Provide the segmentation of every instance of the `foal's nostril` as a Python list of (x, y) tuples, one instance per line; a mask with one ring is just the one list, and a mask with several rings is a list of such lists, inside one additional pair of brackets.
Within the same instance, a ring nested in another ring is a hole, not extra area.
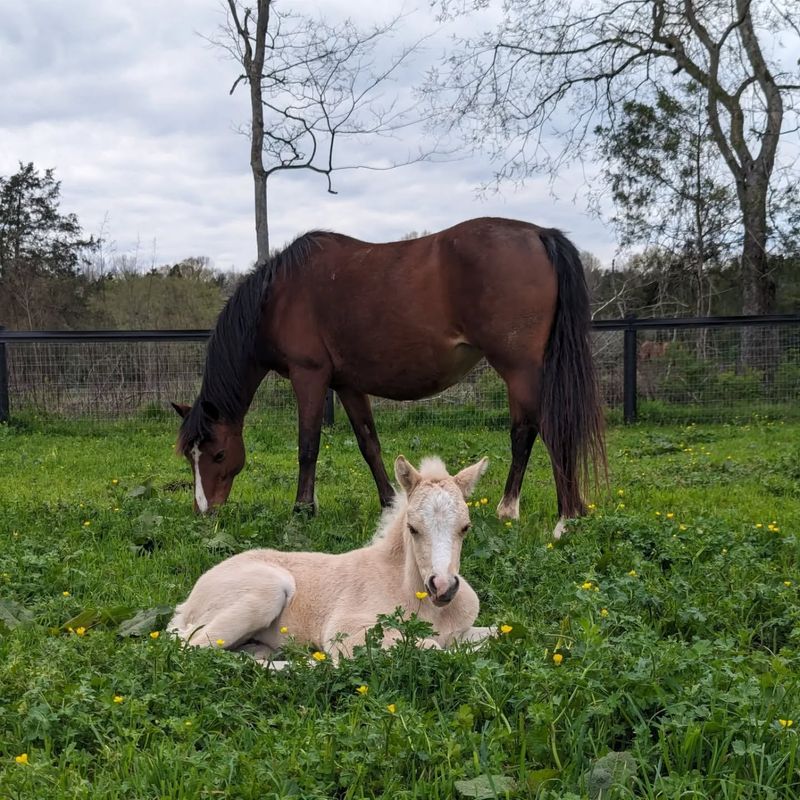
[(457, 592), (459, 588), (460, 582), (458, 576), (455, 576), (452, 583), (444, 594), (438, 598), (442, 601), (449, 602), (454, 597)]

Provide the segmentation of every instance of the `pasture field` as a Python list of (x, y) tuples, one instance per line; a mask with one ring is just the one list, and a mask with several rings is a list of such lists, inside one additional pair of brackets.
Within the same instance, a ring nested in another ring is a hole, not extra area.
[[(248, 466), (237, 480), (229, 505), (213, 519), (193, 516), (189, 466), (172, 453), (176, 424), (161, 419), (98, 424), (24, 420), (0, 429), (0, 799), (78, 798), (450, 798), (800, 798), (800, 571), (800, 426), (753, 418), (734, 425), (612, 428), (607, 435), (612, 477), (590, 514), (556, 544), (548, 539), (556, 518), (553, 484), (543, 447), (537, 443), (523, 491), (522, 522), (506, 525), (495, 518), (510, 455), (505, 431), (379, 422), (387, 464), (400, 452), (415, 461), (427, 453), (440, 454), (452, 470), (487, 454), (493, 461), (478, 491), (461, 567), (483, 601), (478, 624), (503, 624), (513, 628), (478, 651), (424, 652), (411, 646), (420, 624), (387, 620), (405, 631), (405, 641), (391, 652), (365, 647), (351, 662), (311, 664), (298, 646), (290, 670), (275, 674), (224, 650), (187, 651), (161, 631), (174, 603), (182, 599), (202, 571), (230, 553), (259, 545), (340, 551), (365, 543), (377, 523), (379, 508), (371, 479), (346, 424), (324, 433), (318, 475), (319, 516), (309, 521), (292, 515), (296, 454), (294, 425), (262, 418), (247, 425)], [(122, 622), (148, 608), (151, 616)]]

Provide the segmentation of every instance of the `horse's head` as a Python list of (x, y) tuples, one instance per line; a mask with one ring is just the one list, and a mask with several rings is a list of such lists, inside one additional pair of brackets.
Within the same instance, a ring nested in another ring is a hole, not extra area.
[(448, 474), (444, 465), (438, 458), (423, 459), (418, 472), (401, 454), (395, 461), (395, 476), (407, 496), (406, 529), (405, 536), (412, 549), (422, 581), (434, 604), (441, 607), (449, 603), (458, 591), (461, 548), (463, 539), (470, 527), (470, 516), (465, 500), (471, 493), (488, 466), (488, 459), (484, 458), (453, 476)]
[(196, 512), (205, 513), (223, 504), (228, 498), (234, 478), (243, 468), (245, 461), (245, 450), (242, 435), (242, 425), (228, 422), (222, 419), (218, 410), (212, 402), (202, 401), (193, 407), (172, 403), (173, 408), (184, 420), (178, 436), (177, 448), (187, 459), (192, 467), (194, 480), (194, 505)]

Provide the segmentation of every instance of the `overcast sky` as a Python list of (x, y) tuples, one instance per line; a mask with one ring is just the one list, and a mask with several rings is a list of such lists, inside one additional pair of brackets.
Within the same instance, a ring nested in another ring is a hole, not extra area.
[[(39, 168), (54, 167), (62, 185), (63, 210), (76, 212), (86, 232), (101, 233), (121, 253), (132, 253), (138, 240), (142, 262), (168, 263), (192, 255), (210, 256), (216, 268), (246, 270), (253, 261), (255, 250), (248, 140), (235, 130), (250, 121), (246, 85), (229, 97), (229, 90), (239, 71), (199, 34), (213, 35), (224, 16), (220, 0), (73, 0), (69, 2), (0, 0), (3, 22), (0, 32), (0, 174), (13, 174), (19, 162), (32, 161)], [(438, 230), (470, 217), (488, 215), (513, 217), (564, 228), (577, 244), (609, 263), (616, 249), (612, 228), (590, 215), (580, 191), (592, 178), (578, 167), (563, 173), (553, 192), (545, 179), (531, 179), (524, 188), (478, 198), (475, 187), (492, 176), (491, 162), (480, 154), (438, 164), (424, 163), (382, 172), (359, 170), (339, 173), (335, 178), (336, 196), (327, 193), (324, 178), (304, 172), (282, 173), (270, 185), (270, 228), (272, 246), (283, 244), (301, 232), (316, 228), (335, 230), (373, 241), (393, 240), (410, 231)], [(366, 161), (401, 160), (415, 150), (420, 132), (410, 131), (402, 141), (360, 142), (359, 155)], [(411, 87), (448, 44), (445, 33), (437, 34), (417, 61), (399, 76), (399, 89)], [(424, 3), (406, 19), (404, 32), (409, 40), (438, 26)], [(358, 4), (324, 0), (304, 7), (317, 8), (334, 18), (344, 10), (359, 22)], [(375, 5), (388, 15), (402, 6), (394, 0)], [(481, 20), (470, 20), (476, 31), (486, 26)]]

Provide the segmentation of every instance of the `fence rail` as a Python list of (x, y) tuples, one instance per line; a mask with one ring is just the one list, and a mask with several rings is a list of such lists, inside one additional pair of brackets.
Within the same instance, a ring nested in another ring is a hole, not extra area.
[[(788, 315), (689, 318), (632, 318), (593, 321), (593, 349), (602, 396), (607, 407), (630, 423), (636, 420), (643, 405), (649, 419), (661, 416), (667, 419), (730, 418), (731, 414), (762, 409), (777, 416), (800, 416), (800, 314)], [(67, 416), (116, 417), (165, 408), (169, 399), (189, 400), (195, 396), (201, 379), (208, 330), (136, 331), (8, 331), (0, 327), (0, 421), (9, 419), (12, 409), (54, 413)], [(466, 418), (457, 411), (467, 409), (472, 416), (505, 423), (506, 409), (504, 386), (484, 361), (464, 381), (440, 395), (417, 404), (402, 404), (376, 399), (376, 409), (402, 409), (423, 421), (435, 408), (440, 417)], [(270, 375), (255, 397), (254, 407), (289, 410), (295, 406), (287, 384)], [(754, 348), (752, 336), (748, 363), (743, 362), (741, 342), (747, 330), (758, 329)], [(325, 405), (329, 421), (333, 420), (333, 395)]]

